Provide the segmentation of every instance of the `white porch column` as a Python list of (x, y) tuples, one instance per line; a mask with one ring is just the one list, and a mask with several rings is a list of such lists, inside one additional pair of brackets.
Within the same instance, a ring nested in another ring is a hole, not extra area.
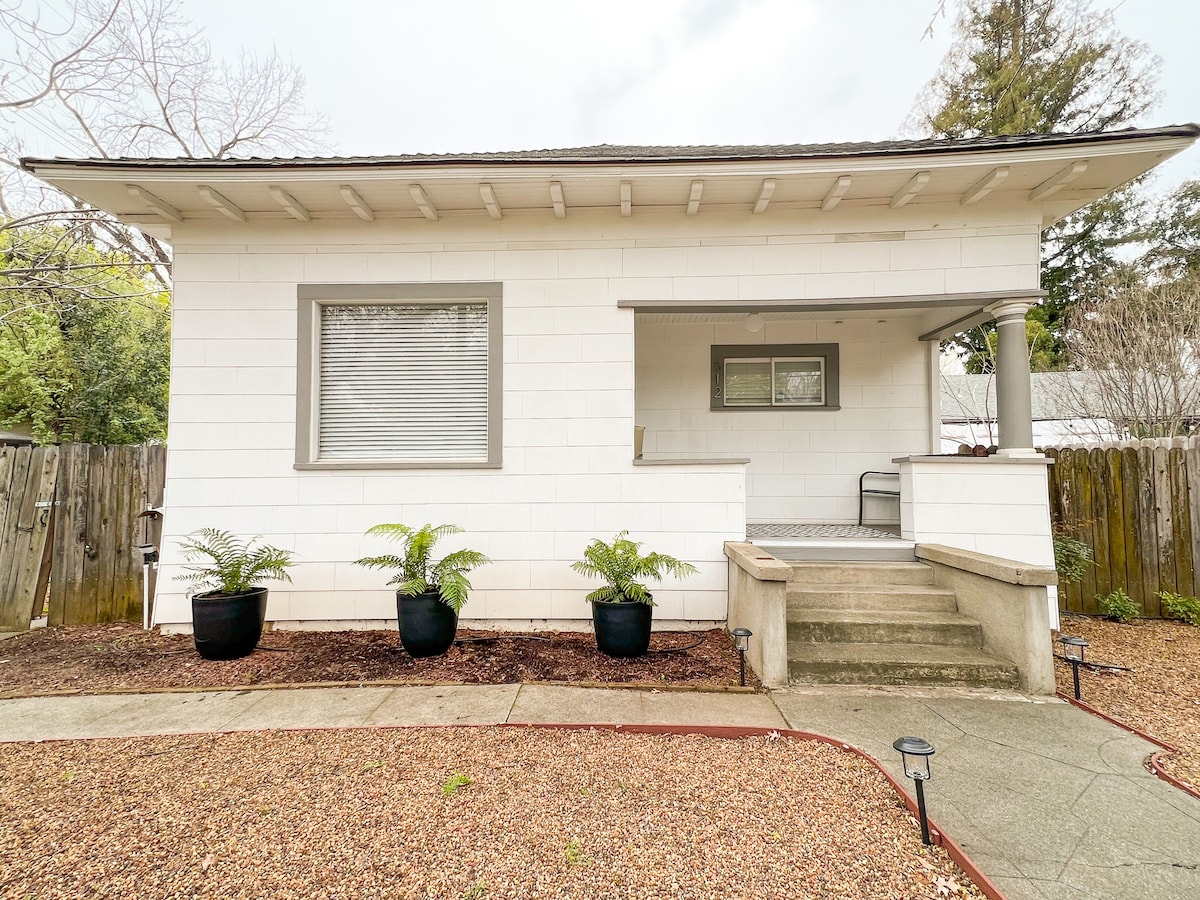
[(1032, 303), (1026, 300), (1008, 300), (986, 308), (995, 318), (998, 333), (996, 371), (998, 438), (999, 456), (1030, 456), (1036, 453), (1033, 446), (1031, 387), (1025, 317)]

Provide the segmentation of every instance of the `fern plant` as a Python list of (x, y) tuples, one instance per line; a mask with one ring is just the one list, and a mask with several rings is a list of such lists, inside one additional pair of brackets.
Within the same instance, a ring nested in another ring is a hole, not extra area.
[(606, 582), (604, 586), (588, 594), (586, 599), (591, 603), (595, 601), (655, 604), (643, 580), (661, 581), (667, 572), (678, 579), (697, 573), (696, 567), (671, 556), (654, 552), (643, 555), (639, 552), (643, 544), (628, 539), (629, 531), (625, 530), (617, 534), (611, 544), (595, 538), (584, 550), (584, 559), (571, 564), (574, 570), (586, 576), (602, 578)]
[(266, 544), (256, 544), (262, 536), (241, 539), (229, 532), (214, 528), (205, 528), (187, 535), (179, 545), (186, 559), (203, 563), (184, 567), (184, 572), (177, 579), (220, 594), (238, 594), (257, 588), (264, 580), (292, 580), (287, 570), (294, 564), (292, 551), (285, 550)]
[(397, 585), (396, 592), (408, 596), (437, 591), (441, 600), (458, 614), (466, 601), (471, 585), (465, 573), (490, 562), (488, 557), (477, 551), (466, 549), (454, 551), (435, 563), (432, 559), (433, 552), (440, 539), (464, 531), (461, 527), (449, 524), (435, 526), (428, 523), (418, 529), (398, 523), (384, 523), (372, 527), (365, 534), (385, 537), (402, 545), (399, 553), (374, 556), (356, 560), (356, 564), (373, 569), (395, 570), (393, 576), (387, 583)]

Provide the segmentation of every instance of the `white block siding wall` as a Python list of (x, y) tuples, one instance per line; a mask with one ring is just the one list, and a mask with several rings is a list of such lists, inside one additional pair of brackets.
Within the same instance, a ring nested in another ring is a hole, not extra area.
[[(739, 322), (726, 325), (680, 324), (639, 324), (637, 328), (637, 420), (646, 427), (645, 453), (648, 458), (686, 455), (747, 458), (747, 518), (748, 522), (799, 523), (855, 523), (858, 515), (858, 478), (863, 471), (895, 471), (894, 457), (930, 451), (930, 371), (928, 347), (917, 339), (922, 330), (919, 319), (893, 317), (880, 324), (875, 316), (865, 319), (771, 322), (754, 335)], [(836, 343), (839, 347), (840, 410), (711, 411), (709, 407), (710, 344)], [(895, 521), (895, 501), (870, 500), (866, 521)]]
[[(961, 459), (914, 458), (900, 463), (901, 515), (901, 537), (920, 543), (942, 544), (1038, 566), (1055, 567), (1049, 509), (1046, 460), (1040, 457), (1008, 460), (998, 457)], [(1057, 588), (1048, 588), (1051, 627), (1058, 628)]]
[[(1037, 284), (1038, 224), (956, 208), (763, 216), (636, 211), (632, 218), (570, 210), (566, 222), (539, 215), (506, 214), (500, 223), (481, 218), (304, 224), (192, 225), (175, 229), (173, 356), (164, 540), (157, 617), (164, 625), (186, 627), (191, 615), (182, 586), (171, 578), (180, 571), (179, 537), (204, 525), (257, 535), (298, 553), (294, 585), (272, 584), (268, 619), (316, 626), (392, 619), (395, 604), (381, 577), (349, 562), (382, 546), (361, 536), (366, 527), (381, 521), (456, 522), (469, 530), (457, 544), (480, 548), (497, 562), (477, 572), (465, 618), (583, 626), (590, 613), (583, 597), (591, 584), (567, 568), (590, 539), (627, 528), (652, 547), (697, 563), (700, 575), (656, 590), (658, 622), (714, 622), (726, 618), (725, 540), (742, 538), (747, 514), (743, 465), (633, 467), (630, 435), (635, 416), (635, 316), (616, 302), (627, 299), (760, 299), (1027, 289)], [(501, 470), (294, 470), (297, 286), (306, 283), (410, 283), (496, 280), (504, 285), (504, 446)], [(840, 414), (846, 423), (892, 404), (884, 397), (869, 398), (867, 355), (877, 349), (888, 361), (878, 374), (899, 380), (904, 404), (918, 402), (908, 390), (920, 380), (908, 349), (889, 349), (855, 324), (857, 350), (843, 351), (842, 372), (864, 395)], [(838, 234), (880, 231), (882, 217), (906, 239), (840, 244)], [(885, 449), (865, 423), (842, 433), (861, 435), (864, 462)], [(758, 462), (756, 490), (769, 491), (771, 469)], [(898, 446), (911, 446), (925, 420)], [(820, 478), (803, 483), (817, 497)]]

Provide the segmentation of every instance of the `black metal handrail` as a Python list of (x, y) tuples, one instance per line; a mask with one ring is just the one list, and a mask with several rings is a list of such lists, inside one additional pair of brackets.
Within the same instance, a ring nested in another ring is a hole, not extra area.
[(897, 484), (897, 489), (867, 488), (864, 483), (868, 476), (884, 476), (899, 479), (899, 472), (867, 471), (861, 474), (859, 480), (859, 507), (858, 526), (864, 526), (864, 501), (866, 495), (900, 497), (900, 492)]

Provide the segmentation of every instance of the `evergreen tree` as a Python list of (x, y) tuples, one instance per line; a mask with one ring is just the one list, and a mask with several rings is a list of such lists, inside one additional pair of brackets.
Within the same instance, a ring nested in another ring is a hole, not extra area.
[(1145, 238), (1152, 243), (1143, 260), (1162, 278), (1170, 280), (1192, 275), (1200, 275), (1200, 179), (1185, 182), (1164, 199), (1147, 225)]
[[(1145, 45), (1118, 34), (1110, 11), (1092, 11), (1087, 0), (962, 0), (952, 47), (915, 108), (909, 125), (929, 136), (951, 138), (1032, 133), (1069, 133), (1112, 129), (1128, 125), (1154, 105), (1158, 62)], [(1050, 226), (1043, 234), (1042, 286), (1049, 294), (1028, 316), (1050, 338), (1030, 362), (1040, 371), (1066, 366), (1065, 319), (1085, 284), (1110, 276), (1118, 266), (1113, 251), (1139, 238), (1140, 203), (1135, 188), (1127, 187)], [(966, 352), (971, 371), (987, 371), (991, 325), (957, 336), (951, 343)]]

